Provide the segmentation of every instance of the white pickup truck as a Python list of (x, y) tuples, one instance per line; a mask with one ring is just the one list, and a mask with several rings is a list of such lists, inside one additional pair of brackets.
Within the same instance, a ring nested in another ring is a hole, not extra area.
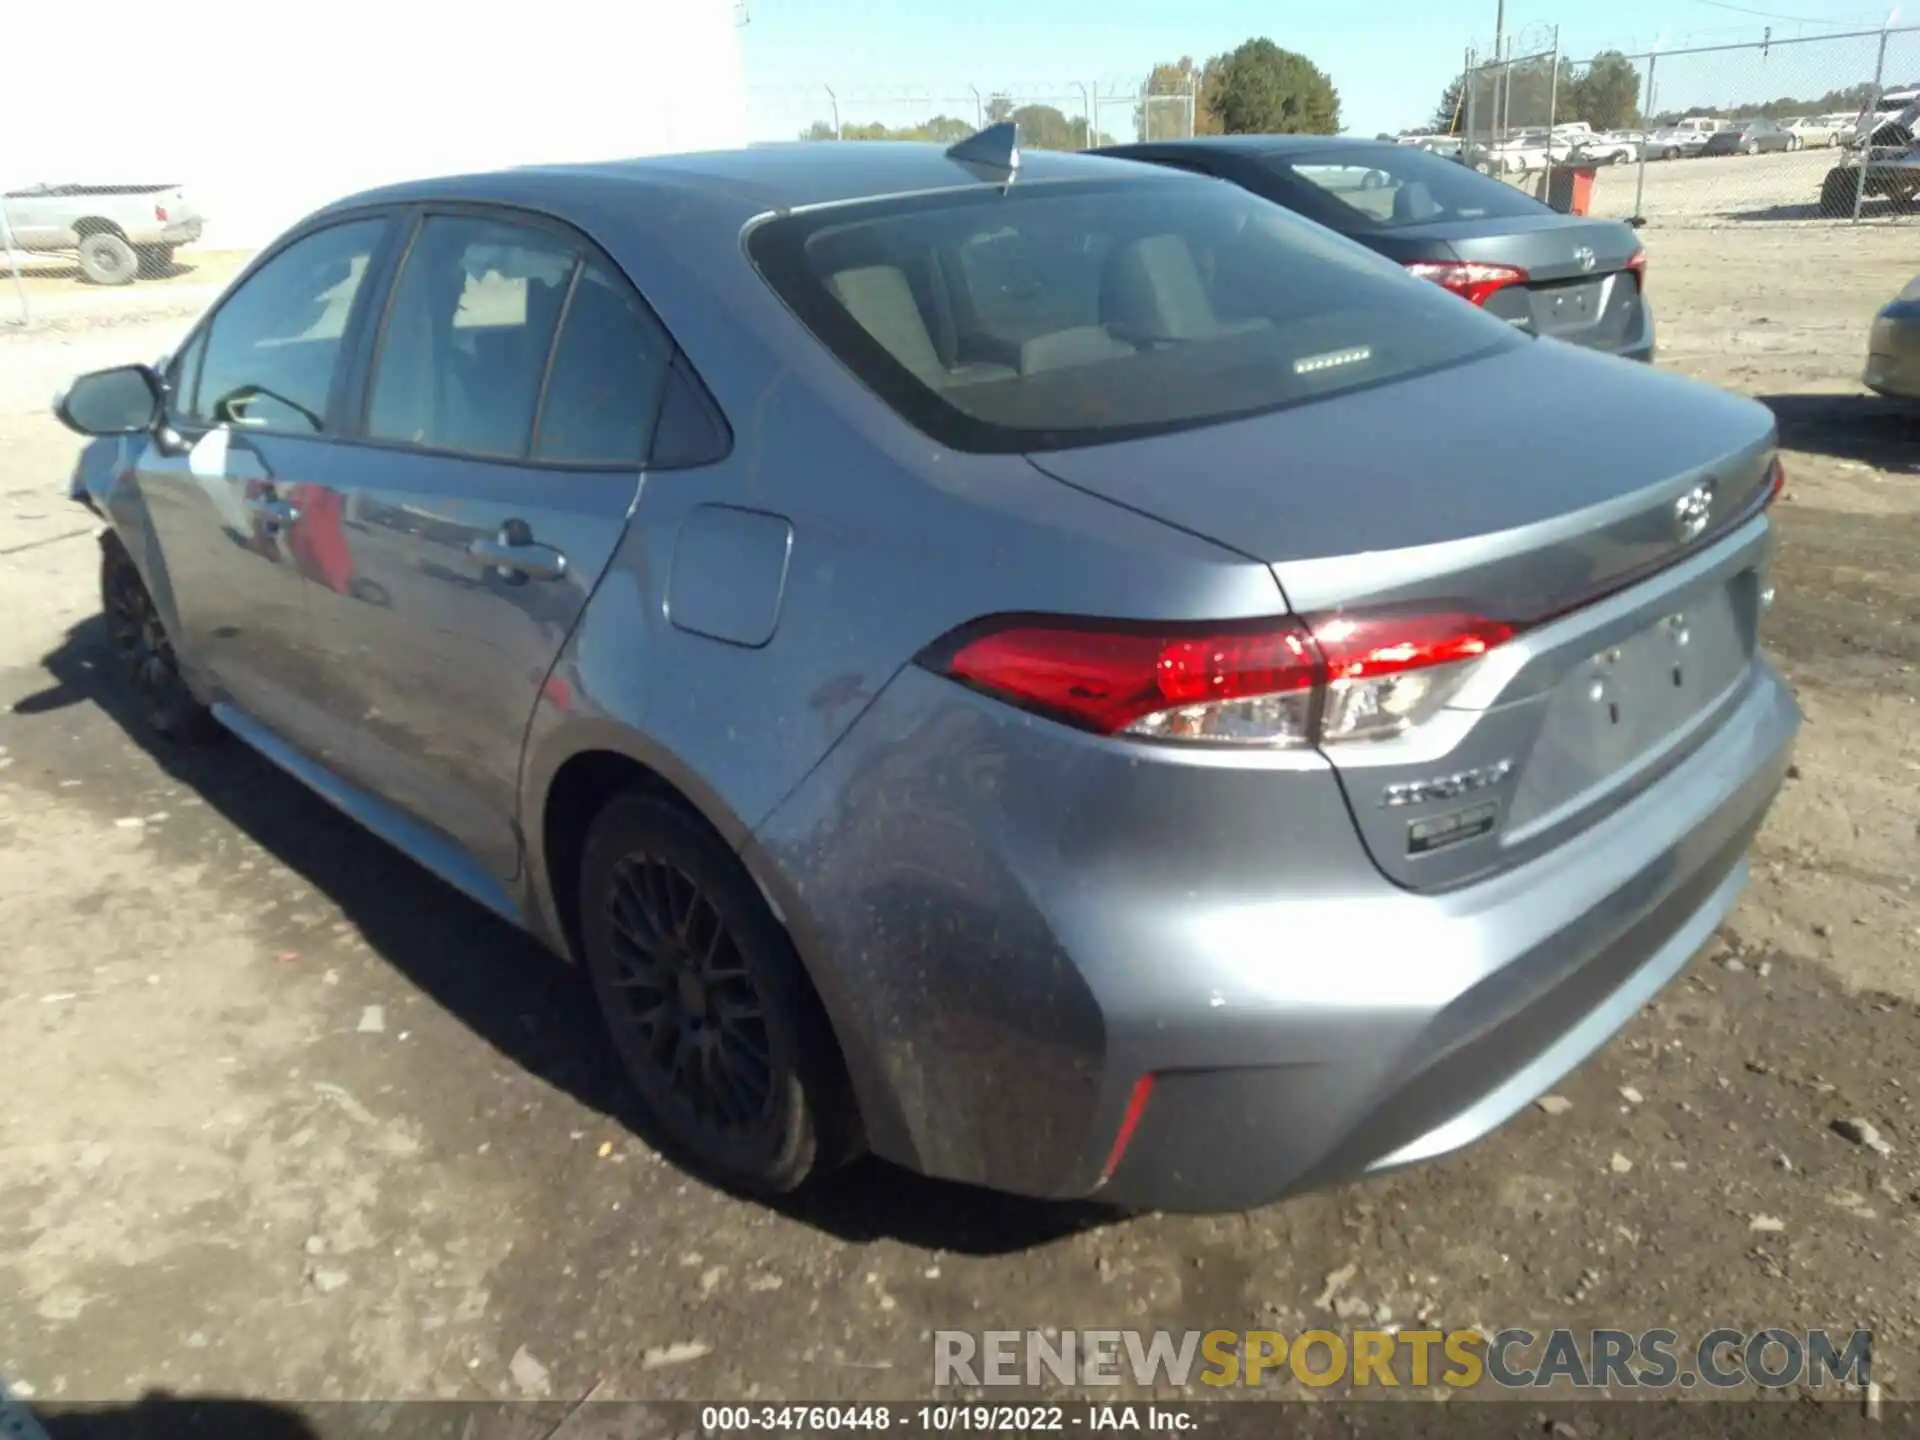
[(36, 186), (7, 191), (0, 199), (0, 216), (13, 249), (29, 253), (75, 252), (83, 275), (95, 284), (116, 285), (131, 283), (137, 275), (164, 276), (170, 272), (175, 246), (199, 240), (203, 227), (202, 216), (178, 184), (65, 184)]

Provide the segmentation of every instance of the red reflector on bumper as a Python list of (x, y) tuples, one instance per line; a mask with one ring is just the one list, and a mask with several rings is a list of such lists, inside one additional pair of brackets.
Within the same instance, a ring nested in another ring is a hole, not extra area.
[(1140, 1076), (1135, 1082), (1128, 1105), (1101, 1175), (1102, 1182), (1112, 1178), (1123, 1158), (1145, 1109), (1154, 1084), (1154, 1075), (1150, 1072)]

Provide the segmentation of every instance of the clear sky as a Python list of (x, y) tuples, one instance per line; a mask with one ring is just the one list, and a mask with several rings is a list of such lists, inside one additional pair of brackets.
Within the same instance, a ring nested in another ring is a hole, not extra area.
[[(930, 100), (948, 113), (972, 119), (969, 87), (1049, 100), (1072, 116), (1082, 113), (1082, 86), (1101, 95), (1099, 128), (1124, 136), (1131, 131), (1131, 96), (1153, 63), (1191, 55), (1200, 60), (1261, 34), (1306, 55), (1331, 75), (1342, 96), (1344, 124), (1362, 135), (1424, 123), (1469, 43), (1490, 47), (1495, 21), (1495, 0), (1365, 0), (1315, 5), (1229, 0), (946, 0), (748, 0), (741, 38), (755, 138), (786, 139), (814, 118), (830, 118), (825, 85), (837, 91), (842, 120), (902, 124), (925, 118)], [(1543, 35), (1557, 22), (1564, 52), (1579, 58), (1608, 47), (1634, 51), (1759, 40), (1770, 25), (1774, 39), (1879, 27), (1888, 11), (1848, 0), (1509, 0), (1508, 32)], [(1834, 88), (1871, 79), (1874, 45), (1813, 46), (1675, 65), (1657, 104), (1714, 103), (1710, 91), (1732, 89), (1731, 101)], [(1906, 37), (1900, 63), (1920, 74), (1920, 37)], [(1900, 23), (1920, 23), (1920, 4), (1911, 2)]]

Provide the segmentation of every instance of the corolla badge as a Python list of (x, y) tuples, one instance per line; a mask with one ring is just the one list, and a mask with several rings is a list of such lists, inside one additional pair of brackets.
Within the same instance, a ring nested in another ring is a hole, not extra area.
[(1574, 254), (1575, 261), (1582, 273), (1590, 273), (1596, 268), (1597, 260), (1595, 253), (1590, 247), (1580, 246), (1575, 249)]
[(1674, 502), (1674, 522), (1676, 538), (1682, 542), (1692, 541), (1704, 532), (1711, 518), (1715, 491), (1714, 483), (1708, 481), (1695, 486)]

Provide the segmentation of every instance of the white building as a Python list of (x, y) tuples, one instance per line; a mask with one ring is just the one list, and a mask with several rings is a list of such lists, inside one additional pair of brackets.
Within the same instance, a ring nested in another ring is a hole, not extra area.
[(362, 188), (403, 179), (540, 162), (607, 159), (745, 144), (746, 105), (733, 0), (562, 0), (502, 7), (401, 0), (303, 0), (175, 8), (150, 0), (92, 0), (81, 28), (58, 6), (29, 6), (11, 17), (6, 118), (0, 124), (0, 184), (177, 182), (191, 188), (208, 218), (207, 246), (255, 246), (320, 204)]

